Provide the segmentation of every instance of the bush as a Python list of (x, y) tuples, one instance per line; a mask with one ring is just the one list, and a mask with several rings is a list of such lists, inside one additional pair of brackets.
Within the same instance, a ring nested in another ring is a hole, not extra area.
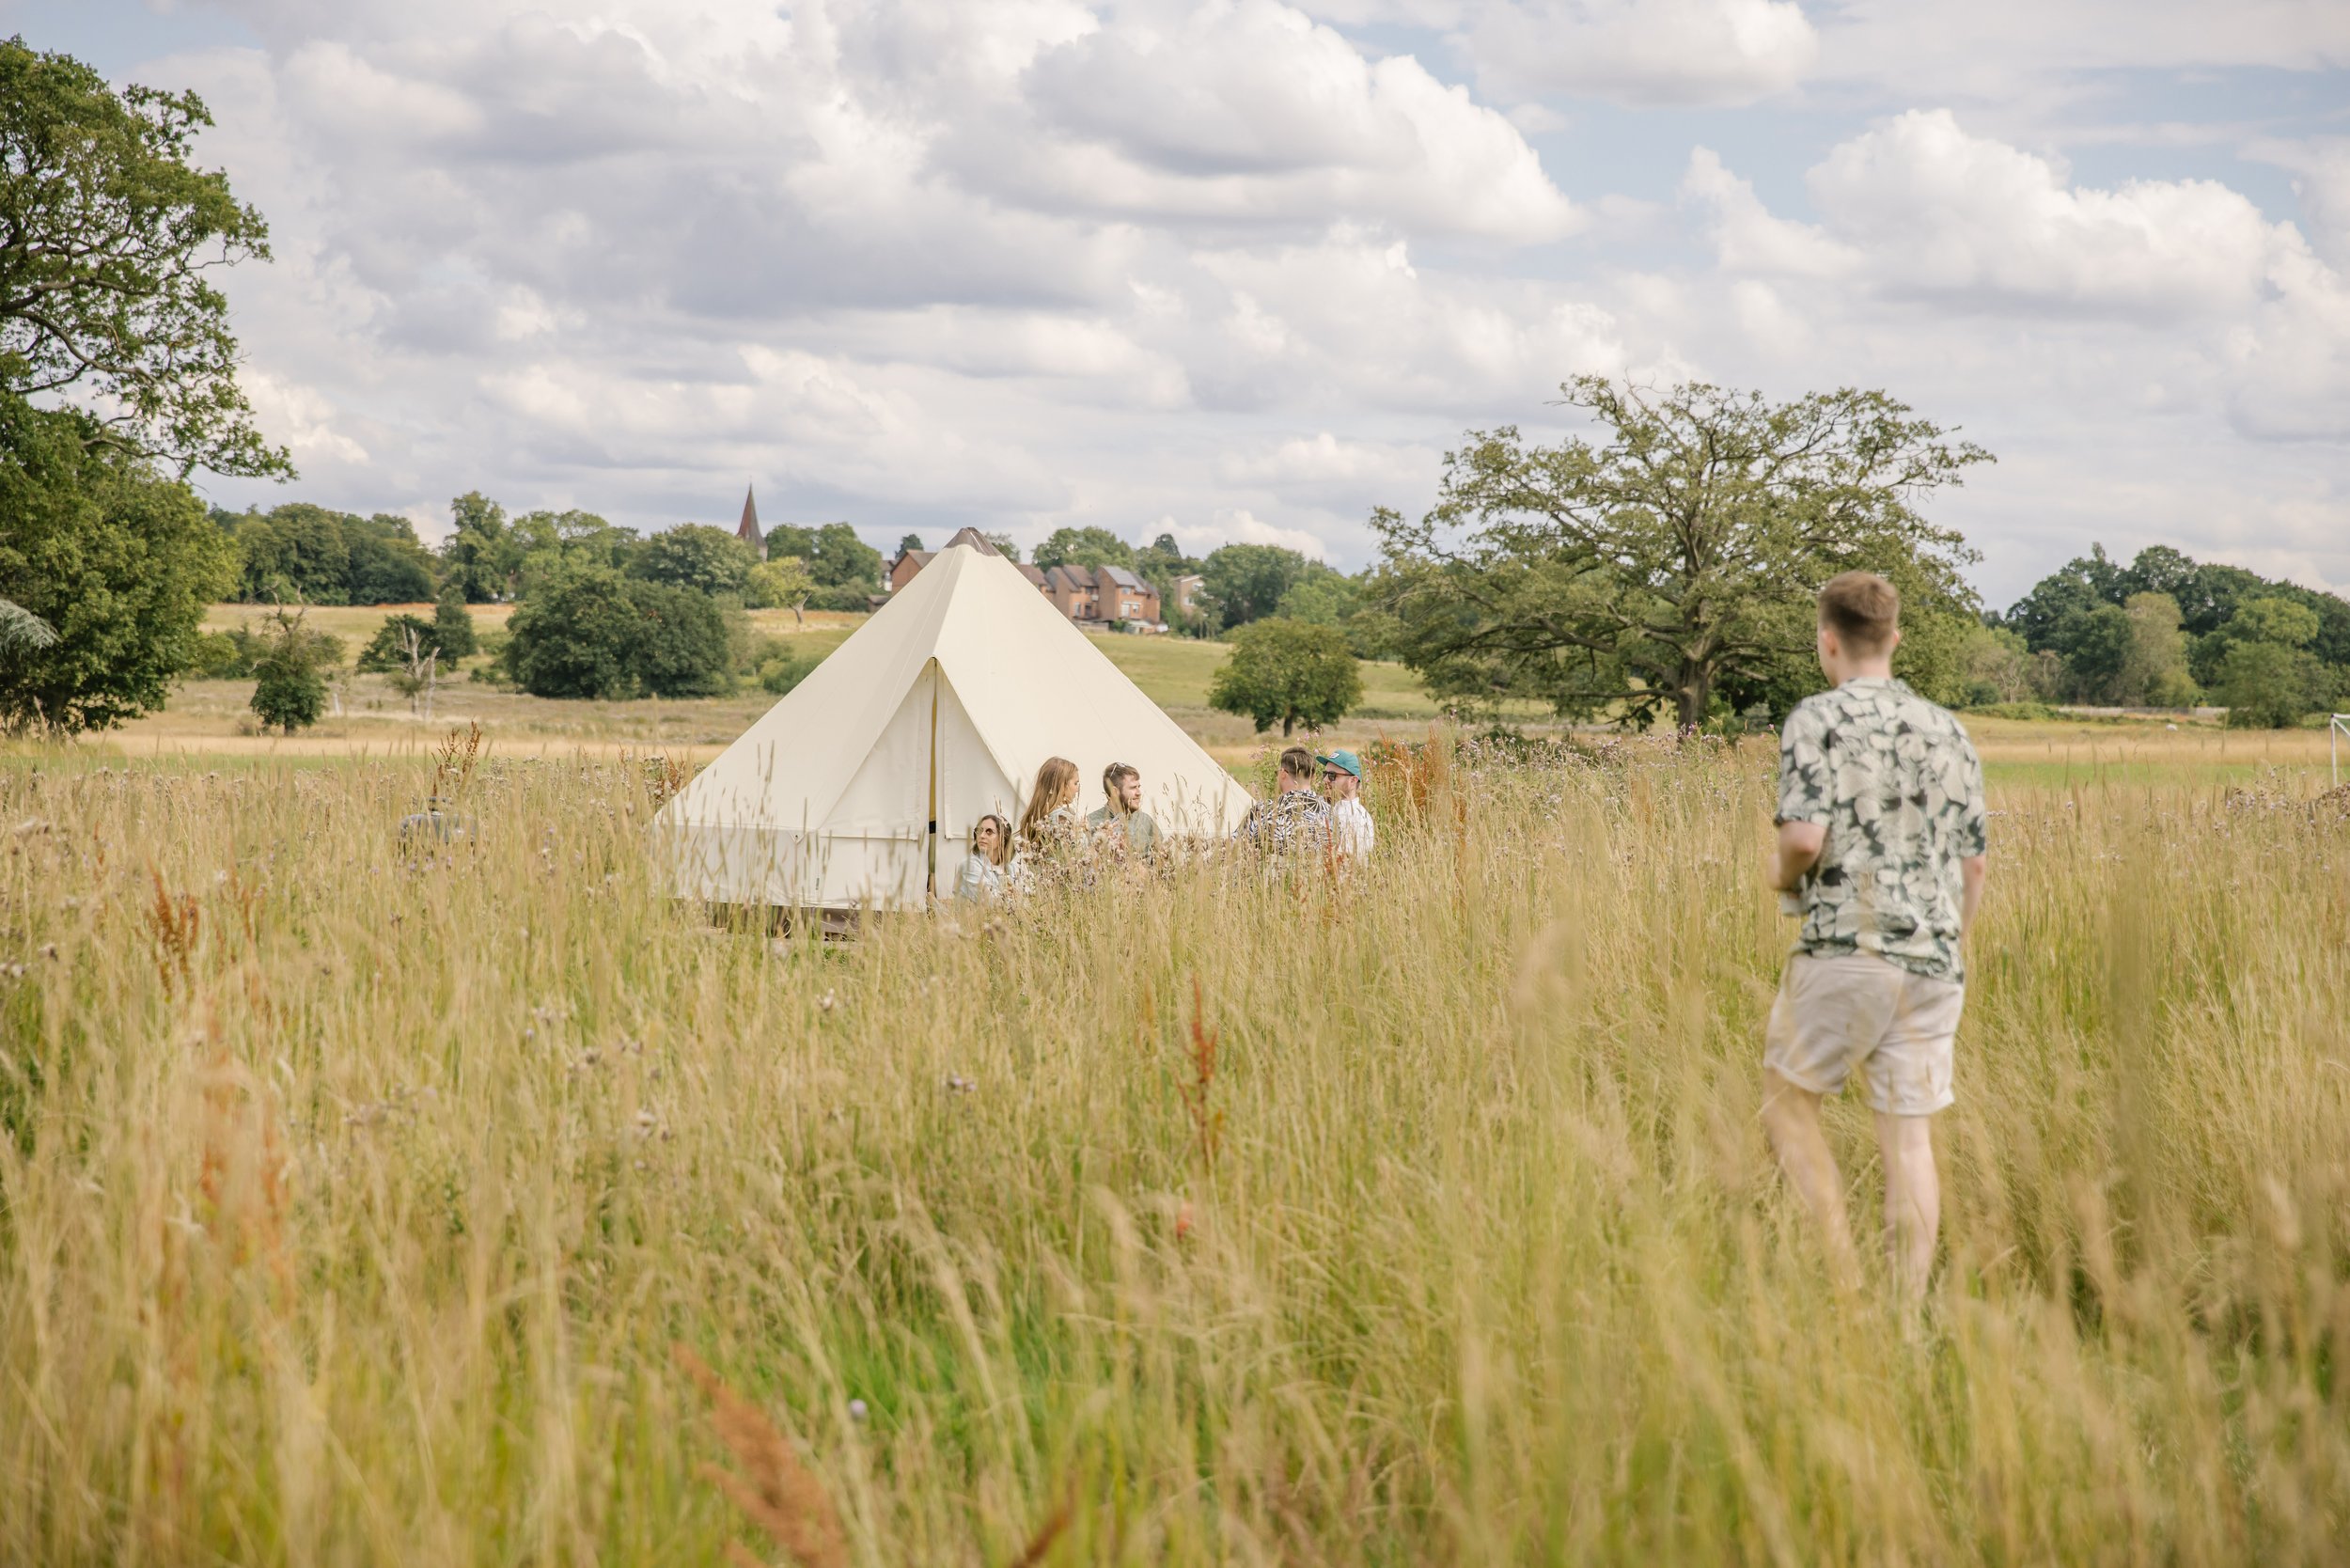
[(45, 729), (60, 733), (104, 729), (165, 702), (172, 682), (196, 664), (205, 606), (228, 582), (232, 554), (227, 540), (190, 490), (97, 440), (97, 427), (80, 415), (39, 411), (13, 396), (0, 396), (0, 596), (43, 619), (55, 638), (39, 649), (24, 644), (0, 652), (0, 729)]
[(655, 582), (626, 579), (607, 566), (590, 565), (563, 568), (516, 608), (502, 660), (520, 687), (535, 696), (556, 698), (627, 698), (649, 692), (663, 697), (705, 697), (728, 690), (729, 663), (726, 622), (708, 596)]
[(2028, 701), (1974, 703), (1964, 711), (1970, 715), (2026, 721), (2050, 721), (2066, 717), (2054, 708), (2043, 703)]
[(258, 682), (249, 706), (264, 726), (278, 728), (289, 733), (315, 723), (324, 709), (327, 692), (321, 671), (320, 636), (302, 626), (299, 614), (290, 617), (279, 612), (277, 633), (266, 638), (253, 669)]

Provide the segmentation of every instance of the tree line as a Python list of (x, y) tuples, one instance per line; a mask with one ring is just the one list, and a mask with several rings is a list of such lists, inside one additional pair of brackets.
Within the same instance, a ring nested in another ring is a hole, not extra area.
[(2230, 565), (2197, 561), (2171, 546), (2143, 548), (2126, 567), (2109, 558), (2101, 545), (2044, 578), (2005, 613), (1986, 616), (1987, 645), (1979, 645), (1970, 675), (1978, 699), (2061, 701), (2106, 705), (2177, 708), (2208, 701), (2226, 707), (2232, 726), (2283, 727), (2350, 703), (2350, 600)]

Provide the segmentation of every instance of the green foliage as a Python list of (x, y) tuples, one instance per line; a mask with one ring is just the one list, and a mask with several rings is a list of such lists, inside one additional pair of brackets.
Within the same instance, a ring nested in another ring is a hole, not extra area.
[(1228, 544), (1211, 553), (1201, 564), (1202, 596), (1225, 627), (1238, 626), (1277, 614), (1286, 593), (1307, 575), (1308, 561), (1300, 552), (1281, 546), (1259, 544)]
[(2304, 650), (2280, 641), (2237, 641), (2225, 653), (2215, 695), (2228, 710), (2226, 722), (2229, 728), (2274, 729), (2290, 728), (2328, 700), (2326, 667)]
[(132, 86), (118, 93), (93, 69), (64, 55), (38, 53), (13, 38), (0, 43), (0, 210), (7, 238), (0, 245), (0, 390), (22, 396), (80, 393), (103, 413), (84, 435), (187, 472), (197, 467), (241, 475), (290, 474), (287, 454), (263, 443), (235, 377), (239, 354), (222, 294), (207, 279), (212, 270), (268, 255), (266, 226), (257, 211), (235, 200), (225, 176), (190, 165), (191, 143), (212, 120), (198, 96)]
[(512, 593), (517, 587), (525, 541), (510, 532), (504, 508), (475, 491), (454, 498), (450, 504), (453, 530), (442, 545), (442, 557), (448, 572), (468, 604), (491, 603)]
[(202, 632), (198, 634), (196, 650), (189, 673), (204, 679), (245, 679), (253, 675), (254, 640), (247, 629), (233, 632)]
[(919, 534), (909, 533), (902, 536), (899, 542), (898, 551), (900, 555), (922, 551), (926, 548)]
[(363, 671), (387, 671), (406, 669), (409, 662), (408, 634), (415, 633), (418, 655), (439, 653), (446, 662), (450, 656), (441, 643), (436, 623), (403, 612), (387, 617), (357, 657), (356, 667)]
[(1981, 709), (2000, 705), (2026, 704), (2051, 694), (2040, 690), (2033, 659), (2022, 634), (2006, 627), (1991, 627), (1979, 620), (1970, 623), (1962, 639), (1959, 657), (1966, 706)]
[[(2184, 682), (2170, 666), (2166, 647), (2152, 682), (2176, 695), (2191, 683), (2217, 686), (2230, 650), (2241, 641), (2275, 641), (2307, 650), (2338, 679), (2350, 672), (2350, 601), (2295, 584), (2266, 579), (2241, 568), (2196, 561), (2170, 546), (2146, 547), (2127, 568), (2115, 564), (2099, 545), (2038, 584), (2005, 615), (2005, 623), (2022, 634), (2034, 653), (2053, 657), (2063, 668), (2059, 684), (2068, 696), (2105, 693), (2146, 683), (2113, 662), (2114, 626), (2109, 617), (2100, 625), (2096, 613), (2100, 606), (2126, 607), (2140, 595), (2164, 595), (2175, 605), (2186, 660)], [(2120, 700), (2107, 695), (2086, 697), (2092, 700)]]
[(1564, 401), (1603, 427), (1598, 444), (1576, 435), (1551, 447), (1528, 446), (1514, 428), (1471, 433), (1465, 447), (1447, 455), (1438, 505), (1416, 524), (1384, 508), (1372, 517), (1386, 557), (1373, 596), (1395, 618), (1401, 653), (1438, 695), (1475, 708), (1507, 697), (1539, 698), (1565, 717), (1609, 715), (1630, 724), (1666, 715), (1684, 728), (1708, 721), (1719, 690), (1735, 709), (1812, 681), (1816, 588), (1849, 568), (1882, 572), (1904, 592), (1905, 622), (1971, 614), (1974, 604), (1958, 569), (1973, 557), (1955, 532), (1927, 523), (1912, 504), (1990, 456), (1973, 444), (1946, 442), (1943, 431), (1883, 393), (1842, 390), (1771, 405), (1761, 397), (1692, 383), (1660, 393), (1586, 375), (1563, 386)]
[(787, 638), (764, 636), (751, 639), (738, 666), (742, 672), (769, 693), (779, 697), (791, 691), (822, 661), (818, 658), (801, 658)]
[(1110, 564), (1133, 569), (1136, 564), (1135, 548), (1108, 530), (1098, 526), (1064, 527), (1055, 530), (1036, 550), (1032, 564), (1044, 569), (1063, 565), (1079, 565), (1089, 569)]
[(314, 724), (324, 710), (327, 695), (320, 647), (302, 623), (302, 613), (289, 614), (281, 609), (275, 615), (276, 630), (264, 638), (253, 666), (257, 684), (249, 706), (265, 727), (276, 728), (289, 734)]
[(452, 583), (444, 588), (437, 602), (433, 624), (434, 633), (445, 658), (457, 661), (473, 655), (479, 647), (475, 626), (459, 585)]
[(747, 544), (729, 531), (707, 525), (685, 524), (653, 534), (639, 546), (628, 566), (632, 574), (646, 580), (713, 596), (742, 597), (750, 573), (760, 561)]
[(982, 534), (988, 542), (995, 547), (1005, 559), (1016, 564), (1022, 560), (1020, 549), (1008, 533), (995, 532)]
[(400, 604), (431, 601), (434, 590), (431, 560), (407, 519), (384, 513), (367, 519), (305, 502), (290, 502), (264, 513), (254, 510), (232, 521), (239, 563), (233, 597), (247, 603), (298, 603), (322, 605)]
[(642, 543), (634, 530), (615, 525), (593, 512), (573, 509), (558, 512), (542, 510), (522, 514), (508, 525), (506, 554), (517, 563), (509, 574), (510, 591), (516, 598), (526, 596), (537, 583), (564, 566), (601, 565), (626, 572), (633, 566)]
[(810, 605), (820, 608), (864, 609), (867, 596), (880, 591), (884, 563), (880, 552), (864, 543), (847, 523), (831, 523), (813, 528), (785, 525), (768, 531), (767, 551), (769, 557), (796, 557), (804, 562), (818, 588)]
[(630, 584), (630, 597), (641, 622), (635, 667), (638, 682), (648, 694), (666, 698), (692, 698), (720, 695), (729, 689), (730, 646), (724, 616), (707, 594), (667, 584), (640, 582)]
[(1272, 617), (1239, 629), (1230, 638), (1234, 651), (1216, 673), (1210, 689), (1209, 704), (1216, 710), (1247, 715), (1260, 732), (1278, 721), (1286, 737), (1300, 721), (1316, 729), (1334, 723), (1361, 699), (1362, 685), (1355, 655), (1339, 628)]
[(55, 635), (45, 645), (20, 638), (0, 649), (0, 728), (13, 732), (38, 728), (59, 733), (105, 729), (164, 703), (171, 682), (196, 662), (204, 609), (229, 580), (230, 546), (186, 485), (160, 478), (146, 462), (95, 438), (95, 422), (78, 413), (37, 411), (20, 399), (0, 393), (0, 596), (43, 622)]
[(1282, 618), (1313, 624), (1332, 626), (1341, 630), (1357, 658), (1379, 658), (1387, 651), (1386, 643), (1394, 629), (1391, 619), (1367, 603), (1365, 588), (1369, 577), (1351, 577), (1318, 562), (1308, 562), (1307, 572), (1283, 594), (1276, 612)]
[(726, 690), (730, 653), (725, 619), (708, 595), (665, 584), (625, 577), (608, 566), (592, 563), (562, 568), (543, 582), (514, 612), (503, 658), (521, 688), (540, 697), (622, 698), (648, 693), (664, 697), (707, 696)]
[(750, 569), (745, 584), (744, 602), (751, 608), (782, 608), (802, 606), (815, 590), (816, 585), (805, 563), (796, 557), (772, 557)]

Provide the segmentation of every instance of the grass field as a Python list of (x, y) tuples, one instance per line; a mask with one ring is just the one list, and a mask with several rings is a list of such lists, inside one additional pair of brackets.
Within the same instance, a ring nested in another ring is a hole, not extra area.
[[(432, 784), (413, 761), (118, 763), (82, 748), (9, 753), (0, 793), (0, 1560), (14, 1562), (712, 1562), (729, 1545), (788, 1561), (713, 1476), (747, 1476), (808, 1562), (1006, 1564), (1242, 1562), (2329, 1562), (2350, 1528), (2350, 820), (2318, 799), (2299, 740), (2107, 737), (2105, 752), (1984, 729), (2024, 773), (1994, 785), (1995, 866), (1961, 1044), (1960, 1104), (1940, 1120), (1947, 1238), (1923, 1319), (1832, 1293), (1756, 1131), (1758, 1037), (1787, 933), (1757, 874), (1771, 801), (1768, 751), (1625, 742), (1593, 760), (1480, 754), (1372, 784), (1383, 854), (1359, 883), (1281, 882), (1209, 861), (1155, 883), (1047, 895), (1006, 917), (884, 920), (845, 945), (724, 933), (655, 894), (645, 852), (653, 775), (597, 759), (493, 758), (462, 792), (476, 833), (445, 855), (404, 855), (394, 824)], [(1875, 1173), (1865, 1108), (1840, 1103), (1830, 1129), (1865, 1215)], [(713, 1409), (678, 1343), (746, 1403)]]
[[(433, 719), (478, 720), (509, 754), (562, 754), (581, 748), (601, 752), (654, 745), (700, 760), (715, 754), (776, 700), (756, 689), (724, 698), (659, 702), (601, 703), (544, 700), (467, 681), (461, 676), (441, 685)], [(251, 734), (250, 682), (189, 682), (177, 691), (165, 711), (133, 723), (100, 744), (125, 755), (204, 753), (227, 756), (383, 754), (417, 745), (425, 727), (382, 676), (352, 677), (340, 713), (290, 741)], [(1170, 637), (1099, 635), (1090, 640), (1140, 688), (1229, 764), (1251, 755), (1260, 744), (1247, 720), (1207, 708), (1208, 684), (1230, 651), (1225, 645)], [(1418, 732), (1439, 715), (1435, 705), (1406, 669), (1392, 662), (1366, 662), (1364, 702), (1326, 740), (1337, 745)], [(749, 612), (756, 631), (787, 638), (802, 654), (829, 654), (868, 618), (812, 611), (798, 624), (788, 610)], [(431, 614), (431, 605), (312, 608), (308, 623), (343, 638), (353, 655), (390, 613)], [(264, 613), (252, 605), (219, 604), (208, 615), (208, 628), (226, 631)], [(503, 629), (510, 606), (475, 606), (478, 630)]]

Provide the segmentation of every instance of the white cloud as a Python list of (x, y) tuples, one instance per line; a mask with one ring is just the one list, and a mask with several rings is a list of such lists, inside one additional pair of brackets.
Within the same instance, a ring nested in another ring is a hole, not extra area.
[(2210, 180), (2134, 180), (2110, 190), (2071, 187), (2051, 161), (1963, 130), (1949, 110), (1905, 112), (1839, 147), (1808, 177), (1811, 196), (1838, 239), (1867, 249), (1885, 285), (1998, 301), (2164, 314), (2241, 311), (2253, 304), (2305, 246), (2291, 227), (2272, 224), (2241, 194)]
[(1474, 8), (1465, 22), (1462, 41), (1488, 89), (1514, 99), (1564, 91), (1635, 104), (1743, 104), (1793, 88), (1818, 57), (1819, 37), (1794, 0), (1508, 0)]
[[(2322, 117), (2245, 130), (2146, 87), (2081, 70), (2243, 59), (2301, 71), (2331, 60), (2344, 8), (2253, 5), (2221, 22), (2176, 5), (1949, 8), (1863, 0), (1803, 12), (1784, 0), (212, 0), (258, 42), (140, 67), (135, 79), (202, 88), (221, 121), (200, 148), (272, 221), (276, 261), (227, 278), (265, 425), (305, 468), (297, 490), (216, 481), (222, 500), (305, 498), (439, 518), (446, 496), (478, 486), (516, 507), (582, 505), (635, 526), (731, 517), (746, 475), (777, 518), (851, 517), (879, 542), (974, 522), (1032, 541), (1064, 522), (1178, 535), (1190, 547), (1265, 538), (1359, 564), (1370, 505), (1426, 506), (1445, 450), (1466, 426), (1556, 431), (1555, 386), (1576, 370), (1712, 379), (1784, 395), (1839, 384), (1884, 386), (1998, 449), (2002, 463), (1936, 507), (1992, 552), (1982, 576), (2000, 598), (2098, 536), (2117, 551), (2166, 537), (2210, 555), (2260, 549), (2311, 575), (2350, 580), (2338, 518), (2348, 494), (2350, 175)], [(2228, 176), (2229, 149), (2290, 170), (2300, 209), (2262, 212), (2282, 181)]]

